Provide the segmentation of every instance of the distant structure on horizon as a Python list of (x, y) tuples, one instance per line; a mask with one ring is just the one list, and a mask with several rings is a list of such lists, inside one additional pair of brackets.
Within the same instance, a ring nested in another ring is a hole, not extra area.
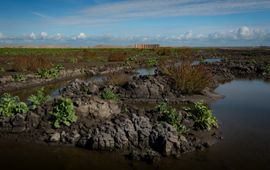
[(148, 49), (159, 48), (160, 46), (160, 44), (135, 44), (135, 48), (142, 49)]

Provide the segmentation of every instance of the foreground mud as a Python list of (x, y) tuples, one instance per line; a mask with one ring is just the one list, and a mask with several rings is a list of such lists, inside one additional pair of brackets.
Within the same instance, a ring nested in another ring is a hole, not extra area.
[[(14, 138), (18, 140), (28, 140), (32, 142), (38, 142), (62, 145), (72, 145), (93, 150), (110, 151), (116, 151), (127, 156), (128, 159), (143, 160), (151, 162), (157, 161), (163, 156), (168, 156), (179, 157), (185, 153), (206, 148), (218, 142), (221, 138), (219, 130), (215, 128), (208, 130), (198, 127), (190, 117), (184, 107), (178, 107), (177, 112), (181, 118), (181, 122), (188, 130), (182, 133), (175, 127), (166, 122), (162, 121), (163, 114), (156, 109), (156, 105), (163, 101), (177, 105), (188, 105), (201, 100), (209, 104), (214, 101), (223, 97), (213, 92), (215, 87), (224, 82), (229, 81), (237, 77), (254, 77), (267, 79), (270, 76), (264, 71), (265, 64), (245, 65), (238, 63), (220, 62), (220, 63), (205, 64), (215, 77), (215, 81), (211, 87), (204, 90), (201, 94), (191, 95), (183, 95), (171, 86), (173, 82), (161, 75), (133, 77), (131, 81), (122, 86), (114, 86), (95, 83), (91, 81), (76, 80), (67, 85), (61, 92), (62, 96), (71, 98), (75, 105), (78, 121), (70, 126), (61, 126), (61, 128), (52, 128), (50, 113), (54, 105), (60, 99), (56, 97), (45, 105), (29, 111), (26, 115), (18, 114), (11, 117), (0, 117), (0, 134), (2, 138)], [(100, 99), (100, 93), (105, 89), (110, 89), (119, 95), (119, 100), (116, 101)]]

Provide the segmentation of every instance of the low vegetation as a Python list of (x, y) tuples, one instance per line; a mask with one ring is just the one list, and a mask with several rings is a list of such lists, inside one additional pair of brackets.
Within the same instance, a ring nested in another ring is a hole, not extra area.
[(51, 62), (47, 59), (43, 57), (31, 56), (17, 56), (19, 57), (15, 57), (13, 61), (13, 68), (17, 71), (37, 71), (39, 69), (45, 69), (51, 67)]
[(100, 94), (101, 99), (108, 100), (115, 100), (115, 101), (119, 99), (119, 96), (116, 94), (110, 89), (104, 89), (101, 94), (101, 96)]
[(158, 63), (158, 61), (156, 57), (153, 56), (147, 59), (147, 66), (152, 67), (157, 65)]
[(60, 128), (61, 126), (61, 124), (63, 124), (67, 126), (69, 126), (73, 123), (77, 121), (77, 115), (76, 117), (74, 106), (72, 100), (68, 98), (63, 98), (59, 100), (55, 105), (52, 112), (50, 112), (50, 114), (52, 117), (52, 122), (54, 127), (56, 128)]
[(58, 77), (60, 72), (63, 68), (63, 66), (61, 65), (57, 65), (52, 68), (48, 69), (38, 69), (37, 74), (38, 77), (41, 78), (47, 79), (52, 78), (56, 78)]
[(19, 97), (15, 96), (11, 96), (10, 94), (6, 93), (2, 95), (0, 99), (0, 116), (4, 116), (7, 117), (12, 116), (18, 113), (25, 113), (29, 110), (28, 109), (27, 105), (23, 102), (20, 101)]
[(30, 102), (32, 109), (36, 109), (37, 107), (42, 105), (46, 103), (50, 98), (50, 96), (46, 95), (44, 91), (44, 88), (42, 88), (38, 90), (37, 89), (36, 94), (34, 94), (30, 96), (29, 95), (28, 101)]
[(110, 54), (109, 53), (108, 60), (110, 62), (122, 62), (126, 60), (127, 56), (128, 55), (124, 52), (114, 52)]
[(264, 67), (264, 71), (266, 74), (270, 74), (270, 64), (269, 64)]
[(157, 107), (157, 110), (161, 113), (163, 114), (162, 121), (166, 122), (173, 126), (177, 129), (178, 132), (183, 133), (187, 131), (187, 127), (182, 124), (181, 125), (182, 118), (181, 114), (178, 113), (176, 109), (170, 106), (166, 103), (162, 102), (164, 103), (160, 103)]
[(209, 109), (207, 105), (206, 105), (201, 102), (196, 102), (193, 108), (186, 109), (189, 111), (191, 117), (194, 121), (196, 126), (201, 128), (204, 129), (211, 130), (213, 128), (217, 128), (218, 126), (217, 120), (214, 115), (213, 115), (211, 110)]
[(110, 85), (117, 85), (121, 86), (125, 84), (129, 81), (129, 75), (124, 73), (113, 73), (108, 75), (108, 79), (107, 83)]
[(13, 75), (12, 77), (15, 82), (19, 82), (24, 81), (26, 80), (26, 76), (24, 74), (20, 73)]
[(182, 60), (181, 65), (168, 67), (165, 65), (160, 65), (160, 68), (162, 72), (170, 77), (174, 80), (175, 86), (180, 92), (184, 94), (188, 94), (201, 93), (206, 87), (210, 86), (213, 80), (213, 78), (210, 72), (202, 65), (194, 66), (192, 65), (192, 61), (186, 61)]

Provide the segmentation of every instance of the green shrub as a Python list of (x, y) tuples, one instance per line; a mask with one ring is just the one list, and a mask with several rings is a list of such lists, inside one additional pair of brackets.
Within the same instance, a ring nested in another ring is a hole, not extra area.
[(20, 101), (19, 97), (15, 96), (11, 96), (10, 94), (6, 93), (2, 95), (0, 99), (0, 116), (6, 116), (8, 117), (13, 115), (17, 113), (26, 113), (28, 111), (28, 107), (27, 106), (24, 102), (20, 102)]
[(264, 71), (266, 74), (270, 74), (270, 64), (269, 64), (264, 67)]
[(26, 80), (26, 76), (23, 74), (15, 74), (17, 75), (13, 75), (12, 77), (15, 82), (19, 82), (24, 81)]
[(117, 94), (116, 94), (110, 89), (105, 89), (101, 94), (101, 98), (105, 100), (118, 100), (118, 98), (119, 98)]
[(37, 107), (46, 103), (50, 98), (50, 96), (46, 95), (45, 96), (44, 88), (42, 88), (38, 90), (37, 89), (36, 94), (30, 96), (28, 99), (30, 101), (32, 108), (33, 109), (37, 108)]
[(205, 59), (201, 57), (199, 60), (199, 64), (206, 64), (206, 60)]
[(5, 71), (6, 70), (2, 67), (0, 67), (0, 74), (4, 73)]
[(73, 123), (77, 121), (77, 115), (76, 117), (74, 106), (72, 100), (68, 98), (63, 98), (59, 100), (54, 107), (52, 112), (50, 112), (50, 115), (52, 115), (53, 126), (56, 128), (60, 128), (61, 124), (65, 124), (63, 125), (70, 126), (72, 122)]
[(183, 133), (187, 132), (187, 128), (182, 123), (181, 125), (182, 118), (180, 114), (176, 111), (176, 109), (170, 106), (167, 105), (169, 104), (162, 102), (164, 103), (160, 103), (157, 107), (157, 110), (161, 113), (163, 114), (162, 121), (164, 121), (168, 123), (176, 128), (178, 132)]
[(245, 63), (252, 65), (256, 65), (257, 63), (255, 59), (253, 59), (248, 61)]
[(156, 66), (158, 63), (157, 59), (155, 57), (151, 57), (147, 59), (147, 65), (151, 67)]
[(134, 56), (128, 57), (125, 61), (125, 65), (129, 67), (130, 67), (134, 66), (137, 62), (137, 56), (136, 55)]
[(47, 79), (52, 78), (57, 78), (59, 75), (61, 69), (62, 71), (63, 67), (62, 65), (57, 65), (52, 68), (48, 69), (38, 69), (37, 74), (39, 78), (43, 78)]
[(204, 129), (211, 130), (211, 128), (216, 127), (217, 129), (218, 125), (217, 121), (216, 119), (212, 113), (212, 111), (208, 108), (209, 107), (201, 102), (196, 102), (198, 103), (195, 103), (194, 107), (188, 110), (190, 111), (191, 117), (194, 121), (196, 126), (197, 126)]
[(78, 62), (78, 59), (75, 57), (71, 57), (70, 59), (69, 57), (69, 62), (74, 64)]

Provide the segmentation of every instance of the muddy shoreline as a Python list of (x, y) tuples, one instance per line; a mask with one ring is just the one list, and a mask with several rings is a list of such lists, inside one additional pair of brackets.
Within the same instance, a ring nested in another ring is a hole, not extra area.
[[(184, 153), (207, 148), (222, 139), (220, 130), (216, 128), (210, 130), (200, 129), (195, 125), (193, 120), (189, 118), (187, 112), (182, 108), (177, 111), (183, 118), (182, 123), (191, 130), (186, 133), (179, 133), (176, 128), (165, 122), (158, 121), (163, 115), (154, 108), (143, 108), (135, 104), (141, 102), (151, 104), (156, 104), (163, 101), (166, 101), (172, 104), (191, 104), (202, 100), (207, 103), (211, 103), (222, 98), (219, 94), (214, 93), (214, 90), (219, 84), (233, 80), (237, 77), (269, 79), (269, 75), (264, 72), (263, 68), (266, 63), (253, 65), (244, 65), (240, 63), (230, 62), (219, 62), (204, 65), (212, 72), (215, 81), (211, 87), (204, 90), (201, 94), (191, 95), (178, 94), (176, 90), (172, 89), (169, 82), (161, 75), (145, 76), (133, 77), (132, 81), (124, 87), (113, 87), (77, 79), (68, 84), (60, 93), (61, 95), (73, 99), (78, 117), (78, 121), (70, 126), (64, 126), (56, 129), (51, 126), (49, 112), (53, 110), (53, 105), (59, 100), (59, 96), (54, 98), (43, 106), (29, 111), (26, 115), (19, 114), (9, 117), (0, 117), (0, 135), (3, 139), (19, 141), (24, 140), (28, 142), (45, 143), (52, 145), (65, 145), (76, 146), (92, 150), (107, 151), (111, 151), (118, 152), (133, 160), (143, 160), (151, 162), (156, 162), (163, 156), (179, 158)], [(107, 87), (120, 94), (120, 100), (116, 102), (103, 100), (99, 98), (100, 92)], [(30, 84), (13, 84), (2, 85), (2, 91), (9, 86), (12, 89), (25, 87)], [(124, 69), (118, 67), (116, 70), (108, 69), (109, 72), (116, 72)], [(91, 72), (93, 75), (99, 71)]]

